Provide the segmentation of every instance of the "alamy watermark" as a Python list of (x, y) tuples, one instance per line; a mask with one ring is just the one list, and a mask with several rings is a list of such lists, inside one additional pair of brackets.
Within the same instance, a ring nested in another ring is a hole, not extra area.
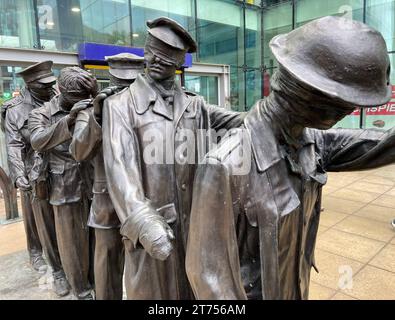
[[(251, 164), (251, 149), (250, 136), (248, 130), (242, 128), (229, 130), (223, 130), (203, 129), (193, 130), (185, 128), (180, 128), (175, 131), (171, 123), (165, 125), (165, 130), (156, 128), (151, 128), (141, 133), (141, 138), (143, 147), (140, 151), (142, 155), (142, 159), (146, 165), (166, 165), (211, 164), (221, 162), (225, 162), (231, 170), (231, 175), (245, 175), (250, 172)], [(226, 141), (226, 143), (219, 143), (219, 141)]]

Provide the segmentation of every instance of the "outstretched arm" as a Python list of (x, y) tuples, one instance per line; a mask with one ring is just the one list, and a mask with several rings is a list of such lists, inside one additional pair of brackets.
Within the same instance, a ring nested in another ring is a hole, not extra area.
[(229, 129), (240, 127), (243, 123), (245, 117), (247, 113), (245, 112), (237, 112), (225, 109), (221, 107), (207, 104), (207, 109), (209, 114), (210, 120), (211, 126), (210, 124), (211, 129), (217, 130), (224, 129), (231, 130)]
[(29, 128), (31, 135), (31, 144), (34, 150), (42, 152), (47, 151), (68, 140), (72, 137), (69, 129), (68, 116), (62, 118), (54, 124), (51, 124), (49, 111), (46, 109), (50, 106), (45, 104), (45, 106), (34, 110), (30, 113), (29, 118)]
[(101, 127), (97, 122), (93, 113), (93, 107), (88, 108), (79, 112), (76, 120), (71, 144), (70, 145), (70, 152), (77, 162), (84, 161), (90, 159), (95, 156), (96, 152), (101, 145), (102, 139), (102, 131)]
[(325, 169), (329, 171), (344, 171), (361, 170), (375, 168), (395, 162), (395, 128), (386, 131), (375, 129), (332, 129), (325, 131), (318, 131), (318, 144), (322, 150)]

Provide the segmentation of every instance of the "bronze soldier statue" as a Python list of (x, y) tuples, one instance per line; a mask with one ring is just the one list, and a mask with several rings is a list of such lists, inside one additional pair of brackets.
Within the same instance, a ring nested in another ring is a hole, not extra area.
[(90, 106), (92, 102), (92, 97), (96, 95), (97, 89), (97, 82), (90, 73), (77, 67), (68, 67), (63, 69), (57, 82), (61, 93), (53, 98), (42, 107), (34, 110), (30, 113), (29, 128), (31, 135), (31, 143), (34, 149), (41, 152), (46, 152), (48, 159), (49, 180), (50, 184), (49, 197), (54, 209), (56, 231), (60, 255), (66, 276), (77, 299), (92, 299), (91, 286), (88, 279), (89, 267), (89, 234), (87, 224), (91, 187), (89, 183), (89, 167), (87, 163), (78, 163), (69, 152), (73, 129), (78, 112)]
[[(103, 150), (108, 190), (121, 224), (120, 234), (124, 237), (125, 251), (125, 283), (128, 299), (189, 299), (193, 298), (186, 276), (184, 262), (193, 180), (198, 146), (198, 141), (183, 141), (182, 134), (188, 132), (196, 132), (200, 129), (207, 129), (211, 126), (217, 129), (223, 126), (235, 126), (241, 123), (240, 117), (236, 114), (217, 107), (208, 106), (201, 97), (182, 90), (175, 77), (176, 70), (181, 67), (184, 62), (186, 52), (196, 52), (196, 43), (182, 26), (170, 19), (162, 17), (146, 23), (149, 28), (145, 46), (146, 74), (138, 75), (136, 81), (127, 89), (104, 100), (102, 125), (103, 129)], [(155, 161), (146, 161), (152, 153), (147, 152), (154, 139), (156, 143)], [(186, 146), (192, 153), (180, 151), (180, 145)]]
[[(257, 102), (244, 120), (244, 128), (223, 139), (217, 150), (207, 155), (206, 160), (197, 170), (191, 216), (186, 263), (187, 274), (197, 299), (308, 299), (311, 266), (315, 268), (314, 251), (321, 209), (322, 188), (326, 184), (328, 171), (350, 171), (374, 168), (395, 162), (395, 128), (388, 131), (355, 129), (329, 129), (357, 107), (371, 107), (385, 104), (391, 98), (390, 73), (390, 63), (385, 42), (381, 34), (362, 23), (338, 17), (325, 17), (304, 25), (287, 34), (276, 36), (270, 43), (271, 50), (280, 64), (271, 81), (272, 91), (268, 98)], [(241, 175), (233, 174), (241, 160), (239, 156), (244, 143), (251, 143), (252, 153), (244, 160), (251, 164), (251, 172)]]
[(40, 176), (45, 176), (46, 168), (42, 166), (44, 161), (41, 154), (34, 151), (30, 142), (30, 133), (28, 129), (28, 120), (30, 112), (43, 106), (44, 102), (49, 101), (55, 93), (53, 86), (56, 82), (52, 69), (53, 61), (45, 61), (32, 65), (18, 73), (25, 80), (26, 87), (22, 89), (21, 95), (11, 100), (3, 107), (5, 112), (5, 124), (8, 158), (11, 179), (20, 190), (28, 248), (31, 263), (36, 270), (40, 269), (45, 263), (42, 257), (42, 246), (49, 264), (52, 268), (54, 281), (53, 285), (55, 293), (61, 297), (69, 293), (69, 287), (63, 271), (57, 245), (53, 210), (48, 201), (46, 189), (47, 185), (45, 181), (38, 181)]
[(101, 117), (103, 102), (107, 97), (122, 90), (130, 85), (136, 79), (137, 75), (144, 72), (144, 58), (128, 53), (123, 53), (105, 58), (109, 65), (110, 81), (110, 87), (99, 93), (93, 102), (93, 106), (79, 112), (77, 117), (70, 149), (71, 154), (79, 162), (91, 159), (94, 167), (93, 200), (87, 225), (95, 229), (95, 248), (94, 271), (96, 300), (122, 300), (123, 293), (122, 284), (124, 265), (124, 248), (120, 231), (120, 221), (115, 211), (108, 193), (104, 164), (102, 145)]

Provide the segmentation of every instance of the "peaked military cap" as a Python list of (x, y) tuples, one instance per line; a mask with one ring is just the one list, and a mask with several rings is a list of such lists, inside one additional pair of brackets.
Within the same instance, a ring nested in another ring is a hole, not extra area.
[(303, 83), (327, 95), (358, 106), (365, 107), (383, 105), (390, 100), (392, 93), (389, 77), (390, 73), (390, 62), (385, 41), (380, 33), (363, 23), (341, 17), (328, 16), (310, 22), (286, 34), (278, 35), (271, 40), (270, 47), (276, 59), (290, 74)]
[(110, 56), (106, 56), (105, 59), (107, 61), (110, 68), (109, 71), (110, 74), (119, 79), (124, 79), (129, 80), (136, 79), (137, 75), (144, 72), (144, 58), (134, 54), (128, 53), (121, 53), (116, 55)]
[(19, 75), (24, 79), (25, 83), (29, 83), (35, 81), (37, 81), (44, 84), (55, 82), (57, 80), (52, 71), (53, 62), (51, 61), (42, 61), (44, 62), (40, 62), (28, 67), (17, 73)]
[(147, 21), (148, 31), (150, 35), (163, 42), (173, 48), (184, 51), (190, 53), (196, 52), (197, 48), (196, 43), (189, 33), (180, 24), (173, 20), (169, 18), (165, 17), (161, 17), (154, 20)]

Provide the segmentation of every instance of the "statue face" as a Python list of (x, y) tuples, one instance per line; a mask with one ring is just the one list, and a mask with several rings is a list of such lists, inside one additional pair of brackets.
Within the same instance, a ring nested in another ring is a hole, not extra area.
[(42, 100), (45, 101), (49, 101), (54, 95), (54, 91), (53, 86), (54, 86), (56, 82), (48, 83), (49, 84), (44, 84), (37, 82), (32, 82), (28, 84), (27, 85), (28, 89), (34, 94)]
[(174, 76), (177, 69), (177, 66), (162, 59), (158, 55), (157, 56), (153, 50), (148, 48), (145, 52), (145, 57), (147, 64), (147, 71), (149, 75), (152, 79), (160, 81), (163, 80), (168, 79)]
[(61, 104), (64, 109), (71, 109), (74, 104), (82, 100), (88, 99), (97, 94), (97, 81), (92, 75), (78, 67), (67, 67), (62, 70), (58, 82), (59, 87), (61, 94)]
[(313, 128), (324, 130), (330, 129), (332, 127), (346, 116), (350, 114), (355, 110), (355, 106), (348, 105), (338, 106), (340, 105), (322, 106), (317, 106), (316, 105), (305, 108), (306, 115), (306, 119), (309, 119), (307, 126)]
[(72, 107), (75, 103), (79, 102), (79, 101), (91, 98), (91, 94), (87, 93), (66, 92), (61, 91), (63, 103), (63, 107), (67, 109)]

